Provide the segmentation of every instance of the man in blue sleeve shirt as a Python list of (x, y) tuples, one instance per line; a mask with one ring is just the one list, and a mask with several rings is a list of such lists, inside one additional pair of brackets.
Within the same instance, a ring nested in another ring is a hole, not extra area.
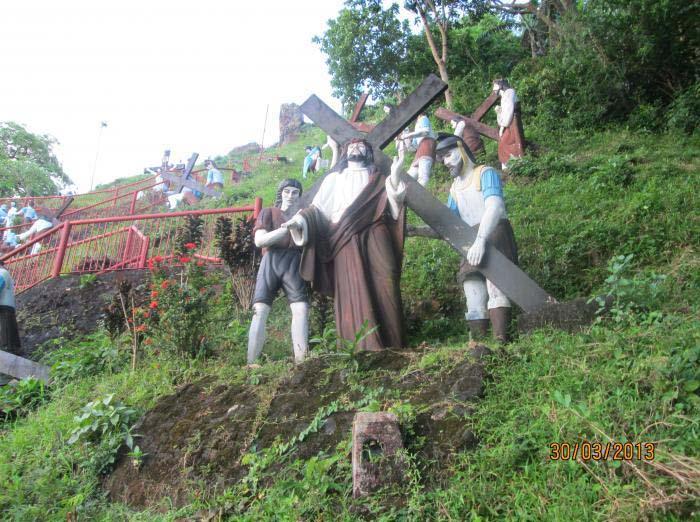
[(509, 340), (507, 331), (510, 318), (511, 303), (505, 294), (482, 275), (478, 268), (485, 254), (487, 240), (513, 262), (517, 264), (517, 248), (511, 225), (507, 218), (501, 182), (498, 172), (489, 166), (475, 166), (475, 159), (468, 147), (459, 136), (443, 134), (437, 139), (436, 158), (447, 166), (454, 180), (450, 189), (447, 206), (465, 222), (472, 227), (478, 227), (477, 237), (460, 266), (458, 280), (463, 286), (467, 303), (467, 319), (473, 338), (481, 338), (486, 334), (490, 318), (494, 337), (503, 344)]

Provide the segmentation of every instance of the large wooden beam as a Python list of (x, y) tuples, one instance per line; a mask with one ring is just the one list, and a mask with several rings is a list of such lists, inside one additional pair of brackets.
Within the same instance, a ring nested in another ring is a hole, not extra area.
[(376, 151), (385, 147), (412, 121), (419, 115), (437, 98), (447, 90), (448, 85), (432, 73), (381, 122), (374, 128), (367, 138)]
[(364, 92), (356, 104), (350, 119), (349, 121), (356, 124), (369, 96), (370, 93)]
[(49, 367), (7, 352), (0, 350), (0, 373), (12, 376), (17, 379), (21, 379), (32, 377), (48, 383), (49, 379)]
[(300, 107), (303, 113), (335, 140), (341, 147), (348, 142), (353, 139), (360, 136), (360, 133), (347, 121), (329, 107), (315, 95), (311, 95)]
[(475, 120), (480, 121), (483, 117), (491, 108), (498, 100), (498, 94), (492, 92), (472, 114), (471, 117)]
[(443, 120), (448, 121), (463, 119), (482, 135), (494, 140), (497, 141), (499, 140), (498, 130), (488, 126), (470, 117), (461, 115), (457, 113), (444, 108), (438, 108), (435, 112), (435, 116)]

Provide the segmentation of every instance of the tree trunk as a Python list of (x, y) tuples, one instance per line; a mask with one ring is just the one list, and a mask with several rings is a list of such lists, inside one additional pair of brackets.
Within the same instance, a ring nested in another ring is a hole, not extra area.
[[(417, 9), (424, 27), (424, 31), (433, 57), (438, 69), (441, 79), (449, 85), (449, 78), (446, 66), (447, 52), (447, 34), (445, 29), (438, 23), (441, 34), (442, 44), (442, 57), (438, 51), (437, 45), (433, 37), (428, 20), (423, 7), (420, 3), (417, 3)], [(453, 107), (453, 98), (449, 86), (445, 93), (446, 104), (451, 111)]]

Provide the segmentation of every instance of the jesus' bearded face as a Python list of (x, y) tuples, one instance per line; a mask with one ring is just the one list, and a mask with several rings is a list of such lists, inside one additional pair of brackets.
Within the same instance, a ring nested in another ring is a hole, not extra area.
[(347, 158), (349, 162), (353, 162), (362, 164), (363, 166), (367, 166), (369, 161), (368, 150), (364, 142), (353, 142), (348, 145), (347, 152)]

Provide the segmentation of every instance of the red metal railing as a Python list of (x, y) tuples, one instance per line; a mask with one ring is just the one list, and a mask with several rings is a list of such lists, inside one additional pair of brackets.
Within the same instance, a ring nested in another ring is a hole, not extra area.
[(17, 202), (18, 208), (22, 208), (26, 203), (31, 201), (37, 210), (47, 211), (58, 210), (68, 198), (73, 196), (74, 200), (70, 208), (75, 209), (91, 205), (105, 200), (109, 200), (122, 194), (130, 193), (134, 191), (142, 190), (143, 187), (152, 185), (155, 180), (155, 176), (148, 176), (148, 177), (128, 184), (108, 189), (102, 189), (87, 193), (78, 194), (71, 196), (26, 196), (18, 198), (0, 198), (0, 204), (7, 204), (9, 208), (9, 204), (13, 201)]
[(67, 221), (39, 235), (2, 258), (13, 277), (17, 294), (49, 278), (72, 273), (103, 273), (108, 271), (144, 268), (149, 257), (161, 256), (166, 265), (179, 265), (179, 259), (174, 255), (178, 230), (184, 226), (188, 216), (198, 216), (204, 221), (202, 240), (194, 256), (208, 263), (220, 263), (214, 238), (215, 222), (218, 217), (238, 213), (252, 213), (255, 218), (262, 207), (262, 199), (256, 198), (254, 205), (235, 208), (211, 209), (154, 214), (144, 214), (86, 219)]

